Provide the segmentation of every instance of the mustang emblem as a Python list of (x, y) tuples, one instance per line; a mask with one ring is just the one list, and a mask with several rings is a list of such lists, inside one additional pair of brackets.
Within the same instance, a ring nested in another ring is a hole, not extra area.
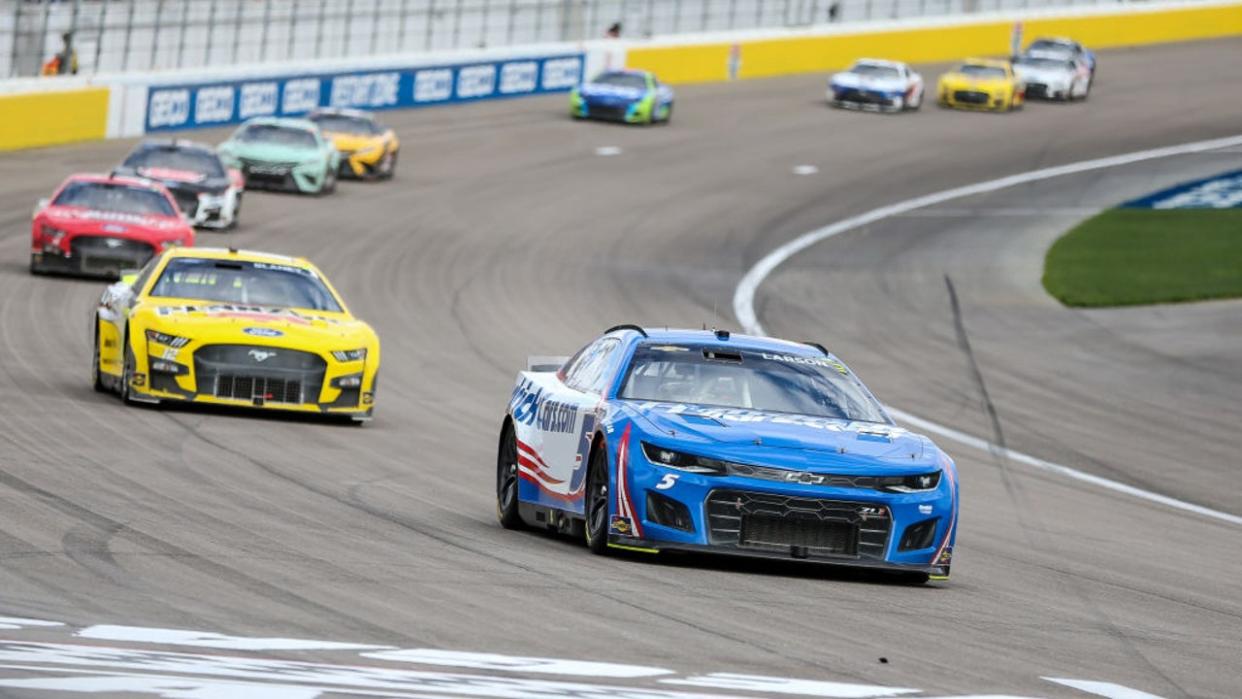
[(256, 362), (263, 362), (277, 355), (277, 353), (273, 351), (267, 351), (255, 349), (251, 349), (248, 353)]

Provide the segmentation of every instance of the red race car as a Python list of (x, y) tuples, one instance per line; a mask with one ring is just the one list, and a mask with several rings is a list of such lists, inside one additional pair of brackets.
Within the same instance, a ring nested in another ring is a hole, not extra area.
[(78, 174), (69, 177), (48, 200), (41, 200), (34, 214), (32, 225), (31, 273), (60, 272), (92, 276), (118, 277), (122, 270), (140, 268), (153, 256), (172, 246), (193, 246), (195, 237), (192, 226), (182, 217), (173, 198), (164, 186), (145, 179), (102, 175)]

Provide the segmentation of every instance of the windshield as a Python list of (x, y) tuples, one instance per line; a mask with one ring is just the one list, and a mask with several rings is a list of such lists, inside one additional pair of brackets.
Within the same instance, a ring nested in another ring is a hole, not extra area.
[(965, 64), (960, 67), (957, 72), (978, 79), (1003, 79), (1007, 77), (1005, 69), (999, 67), (974, 64)]
[(367, 135), (373, 135), (381, 133), (379, 127), (372, 120), (362, 117), (337, 114), (321, 114), (311, 116), (310, 119), (316, 122), (323, 131), (341, 133)]
[(789, 413), (837, 419), (888, 423), (882, 408), (844, 366), (834, 359), (744, 350), (740, 351), (693, 345), (647, 345), (639, 346), (631, 362), (619, 398)]
[(900, 77), (899, 71), (895, 67), (870, 64), (856, 64), (850, 71), (864, 78), (879, 79), (896, 79)]
[(1023, 66), (1040, 69), (1051, 70), (1073, 70), (1074, 66), (1072, 62), (1057, 58), (1039, 57), (1028, 57), (1021, 57), (1017, 62), (1018, 65)]
[(302, 148), (314, 148), (318, 146), (315, 136), (311, 131), (300, 128), (294, 128), (269, 124), (255, 124), (243, 128), (236, 136), (237, 140), (244, 142), (261, 142), (270, 144)]
[(157, 147), (138, 151), (132, 154), (124, 161), (124, 165), (140, 171), (155, 169), (183, 171), (197, 173), (209, 178), (221, 178), (226, 174), (216, 153), (204, 150), (181, 148), (161, 148)]
[(596, 85), (604, 85), (634, 89), (645, 90), (647, 86), (646, 79), (644, 75), (633, 73), (605, 73), (596, 78), (593, 82)]
[(139, 215), (177, 216), (176, 211), (162, 192), (147, 188), (128, 184), (109, 182), (70, 182), (51, 203), (56, 206), (70, 206), (102, 211)]
[(245, 261), (186, 258), (171, 259), (150, 293), (152, 297), (184, 298), (234, 304), (266, 306), (338, 312), (342, 309), (323, 281), (311, 270), (294, 266)]
[(1074, 53), (1074, 48), (1064, 43), (1048, 40), (1036, 40), (1028, 46), (1027, 51), (1044, 51), (1067, 55)]

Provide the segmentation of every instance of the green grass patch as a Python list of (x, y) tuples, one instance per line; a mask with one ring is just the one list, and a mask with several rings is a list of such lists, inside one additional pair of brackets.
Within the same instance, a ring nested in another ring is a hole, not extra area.
[(1049, 293), (1068, 306), (1087, 307), (1137, 305), (1242, 297), (1242, 209), (1111, 209), (1087, 220), (1060, 238), (1047, 253), (1042, 284)]

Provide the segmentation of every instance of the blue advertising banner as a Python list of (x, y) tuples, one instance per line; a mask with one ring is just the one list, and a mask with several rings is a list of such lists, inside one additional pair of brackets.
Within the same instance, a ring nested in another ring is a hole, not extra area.
[(416, 107), (567, 91), (580, 82), (585, 61), (582, 52), (559, 55), (451, 65), (382, 69), (263, 78), (195, 84), (154, 85), (149, 88), (145, 126), (147, 133), (237, 124), (258, 116), (299, 116), (319, 107), (344, 107), (374, 110)]
[(1185, 183), (1123, 203), (1119, 208), (1174, 209), (1199, 208), (1242, 208), (1242, 170), (1237, 170)]

